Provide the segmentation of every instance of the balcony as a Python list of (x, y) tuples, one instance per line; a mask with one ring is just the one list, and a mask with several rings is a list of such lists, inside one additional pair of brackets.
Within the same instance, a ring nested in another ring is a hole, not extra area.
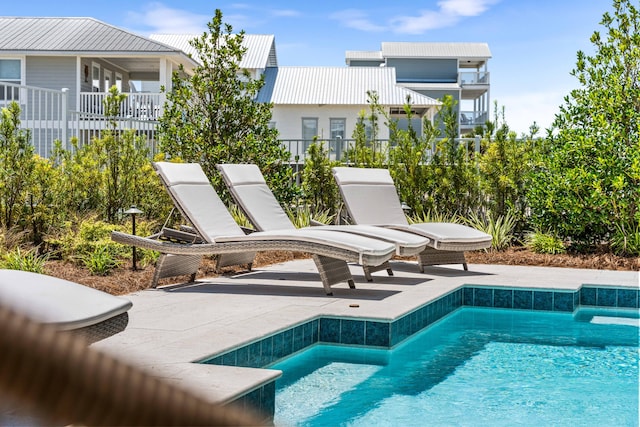
[[(119, 117), (143, 120), (157, 120), (162, 116), (165, 97), (164, 93), (131, 92), (133, 93), (123, 93), (127, 98), (121, 103)], [(80, 95), (80, 112), (95, 115), (104, 115), (104, 100), (110, 94), (106, 92), (82, 92)]]
[(488, 85), (490, 84), (489, 76), (489, 72), (484, 71), (482, 72), (460, 72), (459, 77), (460, 85), (464, 88), (465, 86)]

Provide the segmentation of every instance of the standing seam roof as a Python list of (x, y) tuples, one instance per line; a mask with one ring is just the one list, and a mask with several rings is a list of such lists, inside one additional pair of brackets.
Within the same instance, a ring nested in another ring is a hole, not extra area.
[(260, 92), (257, 98), (259, 102), (273, 102), (274, 104), (307, 105), (315, 104), (320, 105), (367, 105), (367, 91), (374, 91), (378, 93), (380, 105), (388, 105), (401, 106), (405, 104), (407, 96), (411, 95), (413, 105), (428, 106), (441, 104), (437, 100), (396, 85), (395, 68), (373, 67), (278, 67), (265, 70), (265, 85)]
[(109, 52), (182, 53), (177, 49), (118, 28), (92, 18), (52, 18), (30, 17), (0, 17), (0, 51), (47, 52), (60, 51), (73, 52)]

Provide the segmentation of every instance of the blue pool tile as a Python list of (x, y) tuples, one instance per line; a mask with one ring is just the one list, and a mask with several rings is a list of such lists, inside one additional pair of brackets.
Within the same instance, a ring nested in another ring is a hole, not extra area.
[(580, 291), (580, 304), (587, 306), (597, 306), (597, 289), (590, 287), (583, 287)]
[(390, 345), (390, 323), (371, 321), (367, 321), (365, 327), (365, 344), (370, 346), (389, 347)]
[(247, 356), (247, 367), (252, 367), (257, 368), (262, 366), (261, 349), (261, 342), (259, 341), (251, 344), (246, 348), (248, 349)]
[(603, 307), (615, 307), (616, 305), (617, 289), (613, 289), (597, 288), (597, 305)]
[(474, 306), (481, 307), (493, 307), (493, 289), (481, 288), (475, 288), (474, 297)]
[(236, 361), (236, 356), (237, 352), (235, 351), (231, 351), (221, 356), (222, 358), (222, 363), (223, 365), (232, 366), (236, 366), (237, 362)]
[(292, 350), (294, 353), (300, 350), (305, 347), (305, 339), (304, 335), (305, 329), (304, 325), (299, 325), (294, 328), (293, 329), (293, 346)]
[(617, 294), (617, 307), (624, 308), (640, 308), (638, 304), (639, 304), (638, 298), (639, 298), (639, 290), (627, 289), (618, 289)]
[(513, 308), (513, 291), (504, 289), (494, 289), (494, 301), (493, 306), (497, 308)]
[(551, 311), (553, 308), (553, 292), (549, 291), (534, 291), (533, 300), (533, 310), (546, 310)]
[[(261, 406), (260, 404), (261, 413), (268, 417), (267, 421), (272, 420), (275, 412), (275, 394), (276, 390), (275, 385), (275, 380), (262, 387), (261, 398)], [(271, 425), (272, 423), (268, 422), (264, 425)]]
[(291, 330), (287, 330), (277, 334), (273, 338), (273, 356), (275, 360), (288, 356), (292, 353), (292, 334)]
[(260, 354), (260, 358), (258, 364), (259, 367), (263, 367), (271, 363), (276, 360), (273, 353), (273, 337), (268, 337), (260, 341), (260, 347), (261, 345)]
[(580, 300), (581, 292), (579, 291), (573, 293), (574, 299), (573, 303), (574, 309), (578, 308), (580, 304)]
[(533, 310), (533, 291), (529, 290), (514, 290), (513, 299), (513, 308), (518, 309)]
[(574, 312), (574, 292), (554, 292), (553, 305), (554, 303), (553, 311)]
[(319, 331), (320, 341), (323, 342), (340, 343), (340, 319), (322, 318), (320, 321), (320, 329)]
[(249, 348), (248, 346), (244, 346), (235, 350), (236, 356), (236, 360), (235, 365), (238, 366), (242, 366), (247, 367), (249, 366), (248, 361), (249, 357), (248, 356)]
[(468, 306), (474, 306), (474, 288), (470, 287), (465, 287), (463, 290), (463, 302), (462, 300), (463, 305)]
[(341, 325), (340, 342), (345, 344), (365, 345), (365, 322), (360, 320), (355, 320), (343, 319)]

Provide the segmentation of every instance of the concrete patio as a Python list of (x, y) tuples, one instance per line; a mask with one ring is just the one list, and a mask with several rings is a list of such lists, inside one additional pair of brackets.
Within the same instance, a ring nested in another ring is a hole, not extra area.
[(320, 316), (354, 317), (378, 320), (393, 320), (464, 285), (503, 286), (512, 288), (565, 290), (574, 291), (587, 284), (635, 289), (640, 287), (639, 273), (635, 272), (472, 264), (466, 272), (459, 265), (427, 268), (424, 274), (419, 273), (417, 264), (409, 262), (392, 262), (394, 276), (387, 276), (385, 272), (375, 273), (373, 282), (365, 282), (361, 267), (351, 266), (357, 289), (349, 289), (345, 283), (334, 287), (334, 296), (326, 296), (313, 262), (309, 259), (277, 264), (245, 274), (201, 279), (192, 284), (175, 285), (133, 293), (126, 296), (133, 302), (129, 324), (125, 331), (97, 343), (93, 347), (140, 366), (156, 375), (201, 394), (212, 401), (227, 402), (280, 376), (280, 371), (193, 363)]

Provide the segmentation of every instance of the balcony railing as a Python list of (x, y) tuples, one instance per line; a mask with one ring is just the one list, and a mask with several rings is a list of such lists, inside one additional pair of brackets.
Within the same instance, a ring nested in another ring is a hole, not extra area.
[(459, 78), (461, 86), (470, 85), (487, 85), (490, 83), (489, 78), (489, 72), (459, 72)]
[[(165, 98), (165, 94), (161, 93), (142, 93), (138, 92), (130, 93), (124, 93), (127, 96), (120, 106), (119, 117), (134, 118), (142, 120), (156, 120), (162, 115)], [(105, 92), (82, 92), (80, 95), (80, 102), (79, 111), (83, 113), (96, 114), (100, 115), (104, 114), (104, 100), (110, 94)]]
[(460, 111), (460, 127), (473, 127), (485, 124), (488, 119), (488, 112), (468, 111)]

